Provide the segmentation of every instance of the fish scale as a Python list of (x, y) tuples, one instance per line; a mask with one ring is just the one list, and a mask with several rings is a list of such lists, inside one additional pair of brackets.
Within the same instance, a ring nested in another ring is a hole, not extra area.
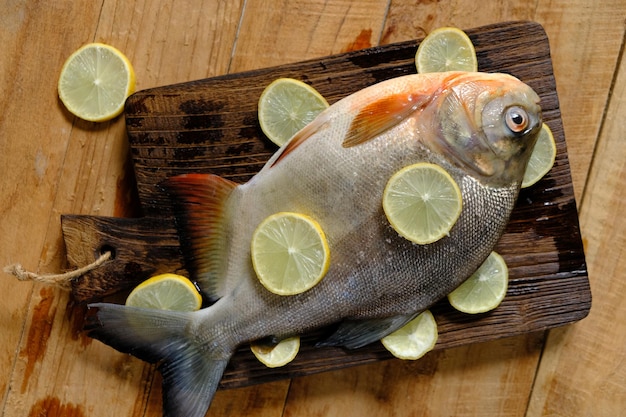
[[(279, 338), (300, 334), (334, 323), (340, 323), (335, 333), (318, 345), (333, 345), (357, 348), (381, 339), (448, 294), (474, 272), (492, 250), (504, 230), (518, 194), (523, 174), (542, 123), (538, 97), (531, 88), (509, 75), (455, 72), (404, 76), (369, 87), (335, 103), (287, 142), (247, 184), (239, 185), (210, 174), (190, 174), (172, 178), (167, 183), (174, 200), (180, 239), (188, 268), (208, 298), (217, 302), (193, 314), (143, 310), (103, 303), (90, 306), (98, 309), (89, 334), (117, 349), (158, 364), (163, 376), (164, 415), (201, 417), (206, 412), (228, 360), (240, 344), (269, 337)], [(331, 262), (324, 279), (309, 291), (291, 296), (280, 296), (267, 291), (256, 278), (250, 257), (252, 235), (264, 218), (281, 211), (294, 211), (313, 217), (327, 235)], [(447, 171), (460, 187), (463, 203), (461, 214), (447, 236), (429, 245), (414, 244), (401, 237), (388, 222), (381, 204), (385, 187), (390, 177), (401, 169), (417, 162), (433, 162)]]

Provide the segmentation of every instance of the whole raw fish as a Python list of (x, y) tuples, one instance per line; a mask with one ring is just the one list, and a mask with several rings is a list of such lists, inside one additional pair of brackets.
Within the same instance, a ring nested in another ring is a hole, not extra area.
[[(399, 77), (367, 88), (336, 102), (283, 146), (254, 178), (241, 186), (213, 175), (199, 174), (171, 178), (168, 185), (181, 208), (177, 216), (182, 247), (193, 277), (214, 304), (195, 313), (181, 313), (133, 308), (110, 304), (97, 304), (97, 317), (89, 335), (149, 362), (158, 362), (163, 376), (164, 416), (204, 417), (226, 365), (238, 345), (268, 337), (283, 338), (341, 321), (337, 331), (322, 345), (338, 345), (355, 348), (374, 342), (394, 331), (453, 290), (483, 262), (501, 236), (517, 197), (523, 174), (542, 122), (538, 95), (529, 87), (510, 75), (454, 72)], [(282, 211), (301, 212), (317, 220), (327, 236), (332, 262), (324, 279), (313, 288), (296, 296), (280, 296), (269, 292), (258, 281), (251, 265), (250, 238), (260, 222), (270, 215)], [(438, 164), (452, 176), (461, 189), (464, 209), (449, 235), (430, 245), (416, 245), (402, 238), (388, 223), (382, 208), (382, 193), (389, 178), (403, 167), (422, 161)]]

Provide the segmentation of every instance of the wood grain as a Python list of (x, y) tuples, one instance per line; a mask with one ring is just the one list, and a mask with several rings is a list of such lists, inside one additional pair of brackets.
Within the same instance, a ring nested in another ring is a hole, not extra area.
[(607, 101), (613, 85), (614, 75), (618, 68), (620, 51), (623, 47), (623, 39), (626, 11), (626, 3), (619, 0), (604, 1), (601, 8), (594, 3), (579, 0), (573, 1), (560, 0), (551, 2), (538, 2), (535, 12), (535, 19), (543, 23), (548, 30), (552, 46), (553, 61), (559, 63), (555, 68), (558, 92), (567, 92), (568, 99), (563, 101), (562, 110), (571, 157), (572, 174), (577, 202), (581, 200), (596, 142), (605, 116)]
[[(73, 283), (73, 292), (79, 301), (118, 291), (167, 268), (182, 271), (182, 262), (176, 260), (176, 247), (171, 228), (174, 223), (169, 198), (158, 185), (170, 176), (190, 172), (210, 172), (238, 182), (247, 180), (260, 169), (275, 148), (261, 133), (256, 118), (256, 103), (264, 87), (278, 77), (296, 77), (309, 82), (331, 102), (371, 84), (414, 71), (414, 57), (418, 42), (410, 41), (315, 60), (141, 91), (129, 98), (125, 113), (142, 208), (147, 217), (140, 220), (120, 220), (75, 216), (63, 218), (68, 258), (79, 258), (78, 254), (97, 254), (104, 247), (114, 248), (115, 259)], [(480, 66), (484, 71), (512, 73), (531, 85), (541, 97), (544, 119), (552, 128), (559, 147), (558, 160), (551, 174), (538, 185), (523, 191), (505, 234), (496, 248), (508, 262), (511, 283), (507, 300), (496, 312), (476, 318), (456, 313), (444, 302), (435, 308), (440, 332), (438, 349), (545, 329), (578, 320), (588, 313), (590, 297), (574, 199), (552, 70), (547, 39), (540, 24), (518, 22), (489, 26), (467, 31), (477, 50)], [(373, 346), (349, 354), (340, 349), (313, 349), (310, 342), (289, 366), (271, 371), (257, 362), (245, 347), (239, 351), (223, 377), (222, 387), (232, 387), (370, 362), (392, 357), (380, 346)], [(157, 248), (164, 237), (163, 248)]]
[[(90, 38), (98, 16), (97, 9), (93, 4), (60, 3), (45, 14), (37, 13), (35, 3), (15, 2), (9, 5), (2, 4), (3, 11), (0, 15), (0, 39), (3, 45), (0, 61), (0, 101), (3, 110), (0, 115), (0, 165), (4, 169), (0, 185), (0, 253), (3, 265), (20, 262), (33, 269), (59, 266), (63, 258), (52, 258), (45, 245), (48, 224), (60, 215), (54, 209), (57, 187), (70, 137), (71, 126), (60, 109), (55, 89), (57, 78), (56, 70), (73, 48), (63, 29), (76, 19), (83, 19), (87, 24), (74, 30), (74, 39)], [(45, 360), (46, 348), (58, 310), (50, 299), (64, 297), (67, 303), (67, 294), (48, 290), (41, 296), (41, 288), (29, 284), (17, 285), (14, 280), (4, 277), (0, 282), (0, 293), (4, 295), (0, 306), (0, 365), (4, 371), (0, 373), (1, 414), (10, 415), (17, 400), (28, 386), (23, 381), (26, 375), (39, 380), (41, 363)], [(39, 68), (41, 56), (46, 56), (45, 70), (35, 75), (32, 68)], [(48, 325), (32, 325), (34, 319), (48, 320)], [(13, 415), (27, 415), (27, 411), (18, 407)], [(48, 375), (44, 374), (41, 379), (49, 383)], [(40, 348), (27, 347), (27, 341)], [(34, 401), (23, 401), (30, 407)], [(42, 90), (41, 85), (53, 86)], [(58, 232), (55, 239), (62, 241)]]
[(581, 206), (581, 225), (587, 240), (598, 243), (587, 247), (587, 254), (591, 266), (590, 271), (596, 279), (592, 281), (594, 307), (588, 319), (575, 327), (552, 332), (539, 372), (537, 393), (530, 404), (529, 415), (536, 416), (557, 414), (566, 415), (621, 415), (626, 409), (626, 354), (623, 348), (626, 344), (626, 321), (622, 319), (626, 314), (626, 304), (623, 300), (626, 290), (626, 220), (623, 215), (626, 205), (626, 191), (622, 183), (626, 175), (626, 148), (622, 144), (626, 113), (626, 60), (622, 59), (608, 109), (609, 114), (603, 127), (595, 157), (604, 163), (593, 165), (589, 177), (590, 183)]
[[(0, 185), (0, 259), (3, 266), (16, 262), (38, 272), (62, 272), (66, 265), (60, 220), (61, 213), (124, 217), (140, 215), (123, 119), (102, 125), (83, 123), (68, 115), (55, 97), (56, 78), (63, 60), (83, 43), (97, 39), (120, 47), (133, 61), (141, 89), (294, 62), (366, 47), (415, 39), (444, 24), (467, 28), (510, 20), (535, 20), (542, 24), (548, 34), (575, 192), (579, 206), (594, 299), (590, 316), (576, 325), (550, 332), (544, 342), (543, 332), (434, 352), (423, 362), (409, 363), (393, 360), (243, 388), (218, 391), (209, 416), (244, 415), (256, 417), (354, 415), (427, 416), (622, 415), (625, 395), (623, 367), (625, 355), (621, 252), (623, 244), (621, 173), (625, 143), (620, 139), (625, 115), (616, 102), (625, 71), (620, 52), (624, 45), (626, 1), (559, 0), (506, 2), (383, 0), (263, 0), (174, 2), (166, 0), (124, 2), (117, 0), (78, 3), (72, 1), (0, 0), (0, 104), (0, 164), (4, 169)], [(160, 416), (160, 383), (152, 368), (79, 335), (81, 311), (68, 306), (69, 295), (37, 285), (17, 283), (7, 275), (0, 280), (0, 366), (0, 414), (7, 416)]]
[[(4, 119), (2, 138), (13, 138), (6, 149), (4, 167), (13, 166), (5, 184), (13, 188), (2, 206), (8, 215), (1, 222), (11, 240), (5, 240), (1, 247), (13, 250), (3, 261), (7, 264), (18, 261), (41, 272), (58, 271), (66, 266), (60, 219), (62, 213), (85, 213), (123, 216), (137, 214), (137, 201), (123, 117), (100, 125), (74, 119), (59, 103), (56, 92), (58, 72), (65, 59), (82, 44), (91, 41), (102, 41), (122, 49), (134, 64), (138, 76), (138, 88), (151, 87), (166, 80), (174, 82), (220, 74), (227, 70), (241, 9), (237, 2), (212, 3), (214, 9), (176, 8), (168, 1), (147, 2), (137, 11), (135, 3), (110, 1), (80, 5), (72, 1), (58, 2), (53, 6), (42, 6), (33, 1), (7, 6), (9, 12), (2, 30), (14, 28), (19, 31), (4, 34), (14, 37), (19, 52), (12, 55), (10, 74), (14, 75), (5, 83), (14, 93), (2, 96), (15, 111), (4, 112), (10, 119)], [(8, 303), (21, 303), (14, 313), (2, 314), (3, 330), (13, 342), (2, 342), (3, 358), (11, 358), (5, 369), (13, 370), (1, 375), (4, 415), (24, 416), (38, 409), (51, 407), (55, 399), (62, 406), (79, 406), (88, 415), (100, 404), (116, 404), (117, 410), (131, 410), (137, 405), (137, 412), (143, 412), (142, 405), (152, 384), (153, 369), (140, 362), (83, 340), (79, 334), (84, 312), (69, 305), (69, 295), (59, 291), (50, 292), (37, 286), (31, 296), (19, 296), (20, 291), (30, 290), (28, 285), (15, 287), (15, 282), (3, 280), (4, 294), (17, 294)], [(211, 41), (222, 55), (221, 59), (205, 49)], [(219, 28), (208, 32), (203, 26), (210, 20)], [(85, 378), (86, 364), (92, 361), (108, 366), (92, 366)], [(89, 388), (76, 395), (85, 380), (92, 381)], [(194, 64), (189, 66), (172, 65), (171, 59)], [(43, 64), (45, 60), (43, 75), (32, 72)], [(24, 82), (19, 73), (30, 74)], [(40, 115), (33, 121), (32, 114)], [(41, 346), (34, 350), (29, 346)]]
[[(388, 2), (373, 0), (340, 0), (331, 2), (321, 1), (281, 0), (247, 0), (246, 9), (242, 19), (236, 53), (233, 57), (230, 69), (231, 73), (275, 66), (372, 46), (382, 26)], [(258, 19), (258, 15), (266, 15), (268, 19)]]
[[(329, 409), (334, 414), (349, 417), (372, 416), (409, 416), (413, 417), (452, 416), (466, 417), (479, 416), (519, 416), (524, 414), (527, 402), (527, 394), (531, 389), (537, 355), (542, 345), (542, 335), (536, 333), (528, 336), (503, 339), (432, 352), (418, 361), (402, 361), (394, 360), (375, 363), (339, 371), (329, 372), (293, 379), (290, 391), (291, 400), (287, 405), (284, 416), (293, 417), (303, 415), (320, 417), (329, 415)], [(476, 383), (476, 381), (491, 381), (491, 383)]]

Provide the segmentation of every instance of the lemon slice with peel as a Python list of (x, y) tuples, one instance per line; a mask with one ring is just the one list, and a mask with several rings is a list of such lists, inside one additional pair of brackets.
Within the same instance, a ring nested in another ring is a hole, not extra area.
[(419, 45), (415, 58), (418, 73), (444, 72), (447, 71), (468, 71), (472, 72), (477, 71), (478, 67), (476, 53), (473, 44), (467, 35), (462, 30), (452, 27), (443, 27), (435, 30), (428, 35)]
[(448, 299), (451, 305), (456, 309), (462, 312), (473, 314), (483, 313), (495, 309), (502, 301), (506, 294), (508, 286), (508, 268), (503, 258), (495, 252), (491, 252), (489, 256), (474, 274), (473, 274), (455, 290), (448, 295)]
[(406, 167), (393, 175), (388, 182), (383, 194), (383, 208), (388, 220), (393, 228), (402, 236), (415, 243), (426, 244), (432, 243), (447, 235), (459, 217), (462, 209), (462, 197), (459, 187), (451, 176), (440, 166), (430, 163), (418, 163)]
[(71, 113), (85, 120), (99, 122), (112, 119), (122, 112), (127, 97), (135, 91), (135, 74), (129, 59), (121, 52), (112, 46), (100, 43), (90, 43), (77, 50), (67, 59), (62, 68), (58, 84), (58, 93), (61, 100)]
[(291, 362), (296, 356), (299, 350), (300, 344), (300, 339), (298, 336), (296, 336), (281, 340), (277, 345), (269, 345), (257, 342), (251, 343), (250, 347), (252, 352), (259, 361), (270, 368), (281, 367)]
[(192, 282), (184, 276), (168, 273), (152, 277), (138, 285), (128, 296), (126, 302), (127, 306), (177, 311), (193, 311), (197, 310), (201, 307), (202, 301), (201, 296)]
[(548, 125), (543, 123), (542, 127), (534, 147), (524, 175), (522, 184), (522, 188), (530, 187), (536, 183), (548, 173), (554, 165), (557, 153), (555, 140), (551, 131)]
[(330, 256), (328, 244), (323, 230), (315, 220), (303, 214), (287, 212), (280, 212), (265, 219), (257, 228), (252, 236), (251, 251), (253, 268), (262, 284), (271, 292), (281, 295), (293, 295), (304, 292), (317, 284), (324, 276), (329, 268)]
[(408, 360), (414, 360), (418, 359), (434, 348), (438, 338), (437, 324), (430, 310), (426, 310), (401, 328), (381, 339), (383, 346), (397, 358)]
[(260, 97), (258, 104), (258, 117), (261, 129), (271, 141), (280, 146), (287, 142), (292, 136), (312, 121), (315, 117), (329, 106), (326, 100), (311, 86), (298, 80), (290, 78), (279, 78), (266, 87)]

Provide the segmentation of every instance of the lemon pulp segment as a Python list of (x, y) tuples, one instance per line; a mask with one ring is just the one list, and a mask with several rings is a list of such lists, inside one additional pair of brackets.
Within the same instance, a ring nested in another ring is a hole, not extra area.
[(58, 84), (58, 93), (61, 100), (69, 111), (75, 115), (85, 120), (97, 122), (109, 120), (118, 115), (122, 112), (127, 97), (134, 92), (135, 84), (135, 74), (129, 59), (121, 52), (112, 46), (100, 43), (90, 43), (77, 50), (67, 59), (62, 68)]
[(252, 237), (251, 252), (253, 268), (262, 284), (271, 292), (281, 295), (294, 295), (305, 291), (316, 285), (324, 276), (328, 269), (330, 261), (329, 247), (324, 233), (320, 225), (313, 219), (303, 214), (287, 212), (281, 212), (268, 217), (258, 226)]
[(437, 29), (432, 32), (422, 41), (418, 47), (415, 59), (418, 73), (444, 72), (447, 71), (468, 71), (473, 72), (478, 70), (476, 53), (473, 44), (469, 38), (464, 32), (457, 28), (451, 27), (443, 27)]
[(555, 140), (551, 131), (547, 124), (544, 123), (538, 137), (534, 147), (525, 172), (522, 183), (522, 188), (530, 187), (536, 183), (548, 173), (555, 163), (557, 150)]
[(152, 277), (138, 285), (129, 295), (126, 301), (126, 305), (135, 307), (148, 308), (177, 311), (193, 311), (197, 310), (201, 307), (202, 301), (201, 296), (192, 282), (184, 276), (168, 273)]
[(447, 235), (456, 222), (462, 210), (462, 197), (459, 187), (451, 176), (442, 168), (435, 164), (429, 163), (418, 163), (403, 168), (391, 177), (383, 193), (383, 208), (388, 220), (393, 228), (402, 236), (415, 243), (422, 244), (432, 243)]
[(414, 360), (418, 359), (434, 348), (438, 337), (437, 325), (433, 315), (429, 310), (426, 310), (401, 328), (381, 339), (383, 346), (397, 358), (408, 360)]
[(297, 335), (280, 341), (279, 343), (273, 346), (267, 345), (260, 343), (251, 343), (250, 348), (257, 359), (266, 366), (271, 368), (284, 366), (293, 360), (296, 356), (299, 350), (300, 344), (300, 339)]
[(495, 252), (492, 252), (477, 271), (473, 274), (455, 290), (448, 295), (448, 299), (451, 305), (456, 309), (463, 312), (471, 314), (483, 313), (495, 309), (502, 301), (506, 294), (508, 286), (508, 268), (502, 256)]

